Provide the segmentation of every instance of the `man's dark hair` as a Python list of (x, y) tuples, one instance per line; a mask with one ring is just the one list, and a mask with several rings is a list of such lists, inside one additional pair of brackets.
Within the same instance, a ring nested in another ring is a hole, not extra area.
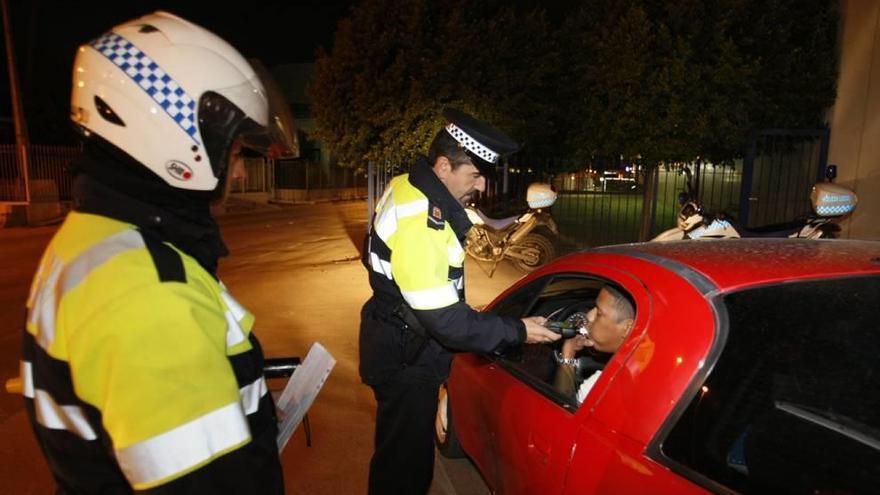
[(435, 137), (430, 146), (428, 154), (428, 162), (433, 167), (437, 159), (442, 156), (447, 158), (450, 162), (454, 171), (460, 166), (469, 163), (473, 163), (463, 147), (444, 129), (441, 129)]
[(620, 290), (610, 285), (604, 285), (603, 288), (605, 290), (611, 295), (614, 300), (614, 304), (613, 305), (617, 314), (617, 323), (627, 319), (634, 319), (635, 313), (633, 304)]

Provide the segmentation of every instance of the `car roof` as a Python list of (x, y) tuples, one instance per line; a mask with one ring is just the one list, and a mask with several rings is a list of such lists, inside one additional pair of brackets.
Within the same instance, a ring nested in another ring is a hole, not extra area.
[(716, 290), (724, 291), (740, 287), (789, 280), (875, 274), (880, 274), (880, 241), (783, 239), (728, 239), (689, 241), (656, 242), (616, 245), (597, 248), (584, 253), (610, 253), (649, 260), (677, 271), (693, 270), (704, 276), (715, 285)]

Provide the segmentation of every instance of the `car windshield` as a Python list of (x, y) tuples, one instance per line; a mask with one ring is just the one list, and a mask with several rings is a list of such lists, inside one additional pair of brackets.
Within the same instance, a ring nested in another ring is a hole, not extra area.
[(857, 493), (874, 491), (880, 481), (880, 345), (880, 276), (792, 282), (745, 290), (722, 297), (729, 319), (727, 340), (718, 362), (663, 444), (662, 451), (686, 471), (692, 471), (738, 491), (757, 493)]

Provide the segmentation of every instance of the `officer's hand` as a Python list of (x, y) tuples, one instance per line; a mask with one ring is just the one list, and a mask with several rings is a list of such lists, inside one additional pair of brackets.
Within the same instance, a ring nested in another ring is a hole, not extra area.
[(553, 342), (561, 338), (561, 336), (545, 327), (546, 318), (538, 316), (535, 316), (522, 319), (526, 327), (526, 343), (548, 343)]

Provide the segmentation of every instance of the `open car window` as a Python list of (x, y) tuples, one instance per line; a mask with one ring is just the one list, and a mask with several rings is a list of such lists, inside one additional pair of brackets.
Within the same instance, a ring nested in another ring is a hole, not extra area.
[[(542, 316), (555, 321), (572, 321), (577, 318), (585, 320), (588, 312), (593, 308), (600, 290), (609, 281), (581, 274), (558, 274), (537, 280), (512, 294), (493, 308), (493, 312), (511, 317)], [(574, 386), (575, 393), (560, 387), (557, 375), (559, 365), (554, 354), (563, 345), (561, 340), (554, 344), (525, 344), (505, 349), (498, 357), (499, 364), (532, 388), (570, 410), (578, 408), (577, 390), (584, 379), (604, 366), (610, 356), (591, 352), (588, 348), (578, 354), (580, 365)]]

